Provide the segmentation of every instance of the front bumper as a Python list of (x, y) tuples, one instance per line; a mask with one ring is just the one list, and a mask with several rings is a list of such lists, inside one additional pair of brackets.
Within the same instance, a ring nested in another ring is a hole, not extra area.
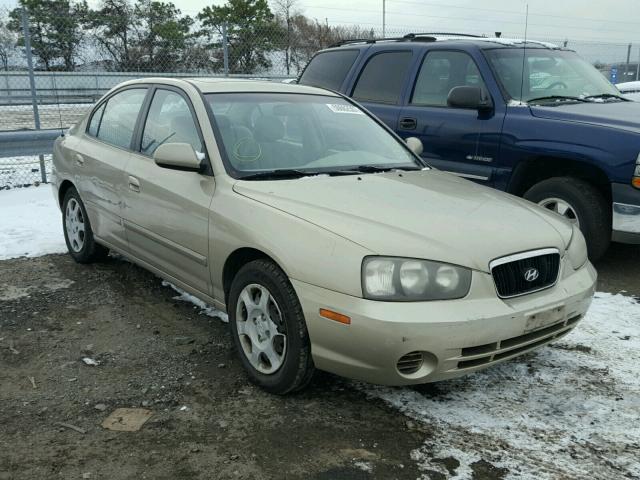
[(612, 240), (624, 243), (640, 244), (640, 191), (630, 185), (618, 184), (612, 184), (613, 209), (612, 214)]
[[(474, 271), (470, 295), (462, 300), (402, 303), (371, 301), (338, 293), (295, 280), (292, 283), (302, 304), (312, 345), (312, 356), (316, 367), (339, 375), (384, 385), (404, 385), (430, 382), (451, 378), (482, 369), (539, 347), (571, 331), (586, 312), (591, 302), (597, 275), (590, 262), (576, 272), (563, 261), (560, 280), (553, 288), (507, 300), (501, 300), (496, 295), (491, 275)], [(422, 364), (414, 373), (400, 373), (398, 361), (411, 352), (422, 353)], [(351, 317), (351, 325), (346, 325), (319, 316), (319, 308), (330, 309)]]

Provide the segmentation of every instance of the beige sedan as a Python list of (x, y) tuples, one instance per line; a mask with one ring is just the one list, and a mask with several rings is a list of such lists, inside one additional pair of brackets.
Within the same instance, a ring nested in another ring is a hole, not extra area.
[(88, 116), (57, 141), (54, 150), (55, 199), (60, 203), (69, 253), (80, 263), (95, 261), (113, 250), (201, 299), (228, 312), (233, 340), (250, 379), (270, 392), (282, 394), (305, 387), (316, 368), (375, 383), (397, 385), (421, 383), (450, 378), (485, 368), (542, 346), (570, 332), (589, 308), (596, 278), (581, 232), (558, 216), (525, 201), (427, 167), (420, 158), (421, 143), (413, 138), (404, 142), (353, 101), (329, 91), (295, 85), (234, 80), (149, 78), (120, 84), (97, 103)]

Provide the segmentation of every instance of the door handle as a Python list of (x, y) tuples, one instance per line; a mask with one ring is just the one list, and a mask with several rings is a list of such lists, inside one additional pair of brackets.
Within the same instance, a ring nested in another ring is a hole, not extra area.
[(140, 192), (140, 185), (139, 181), (136, 177), (130, 176), (128, 178), (129, 189), (135, 192)]
[(409, 130), (415, 130), (417, 126), (417, 122), (415, 118), (405, 117), (400, 120), (400, 126), (402, 129)]
[(83, 166), (85, 161), (83, 156), (77, 153), (75, 155), (76, 166)]

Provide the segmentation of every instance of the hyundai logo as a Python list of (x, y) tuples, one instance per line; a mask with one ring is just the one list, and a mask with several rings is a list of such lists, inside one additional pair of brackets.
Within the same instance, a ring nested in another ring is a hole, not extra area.
[(528, 269), (524, 271), (524, 279), (528, 282), (532, 282), (536, 280), (539, 276), (539, 271), (535, 268), (528, 268)]

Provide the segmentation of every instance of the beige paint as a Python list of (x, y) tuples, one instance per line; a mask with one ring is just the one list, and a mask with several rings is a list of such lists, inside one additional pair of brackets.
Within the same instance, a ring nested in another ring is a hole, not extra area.
[[(272, 258), (288, 275), (300, 299), (310, 334), (314, 361), (319, 368), (368, 381), (389, 384), (417, 383), (453, 377), (485, 366), (461, 370), (453, 368), (462, 348), (506, 339), (584, 314), (589, 305), (597, 274), (589, 263), (575, 272), (564, 254), (572, 235), (572, 227), (562, 219), (524, 200), (433, 170), (410, 172), (346, 176), (274, 181), (238, 181), (227, 174), (197, 86), (204, 92), (295, 92), (336, 95), (313, 87), (266, 82), (211, 79), (189, 81), (157, 78), (124, 83), (163, 84), (181, 88), (191, 100), (203, 135), (213, 175), (162, 168), (150, 157), (112, 147), (85, 135), (86, 118), (54, 145), (55, 192), (63, 181), (70, 181), (78, 188), (99, 241), (171, 282), (219, 308), (226, 308), (221, 274), (228, 256), (240, 248), (255, 248)], [(363, 257), (371, 254), (412, 257), (459, 264), (473, 270), (471, 291), (463, 300), (402, 303), (369, 301), (362, 298), (361, 267)], [(491, 260), (508, 254), (553, 246), (563, 254), (560, 279), (553, 288), (509, 300), (498, 299), (488, 265)], [(404, 377), (394, 367), (399, 357), (414, 350), (429, 352), (427, 365), (417, 374)], [(343, 325), (318, 316), (319, 307), (333, 309), (352, 317), (352, 325)], [(75, 160), (78, 154), (84, 156), (82, 165)], [(562, 333), (574, 328), (574, 324), (563, 327)]]

